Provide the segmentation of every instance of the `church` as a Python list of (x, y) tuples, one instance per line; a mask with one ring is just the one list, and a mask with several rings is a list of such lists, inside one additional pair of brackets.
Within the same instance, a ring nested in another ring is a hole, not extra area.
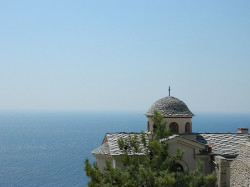
[[(238, 133), (193, 133), (192, 130), (193, 125), (192, 122), (194, 115), (183, 101), (170, 95), (158, 100), (149, 108), (145, 115), (149, 121), (145, 125), (147, 128), (146, 132), (150, 133), (154, 130), (152, 118), (155, 110), (156, 111), (160, 112), (164, 117), (167, 127), (172, 132), (167, 141), (169, 145), (169, 154), (175, 154), (177, 149), (178, 148), (184, 151), (184, 155), (181, 161), (178, 163), (183, 171), (192, 171), (196, 169), (199, 161), (203, 164), (203, 173), (208, 174), (215, 171), (217, 178), (217, 182), (216, 186), (250, 186), (250, 136), (247, 128), (238, 128)], [(106, 134), (100, 147), (99, 147), (91, 152), (96, 159), (97, 166), (101, 169), (105, 166), (105, 160), (109, 160), (113, 167), (122, 167), (121, 158), (122, 153), (118, 146), (118, 138), (126, 138), (130, 135), (139, 135), (139, 133), (131, 133), (119, 132), (117, 133), (108, 133)]]

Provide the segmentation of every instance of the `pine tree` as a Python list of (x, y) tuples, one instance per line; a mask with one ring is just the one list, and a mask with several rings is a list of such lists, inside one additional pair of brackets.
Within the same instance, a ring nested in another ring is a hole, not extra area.
[(142, 132), (138, 137), (138, 135), (130, 136), (125, 139), (119, 139), (118, 142), (119, 147), (123, 152), (122, 160), (123, 166), (122, 168), (113, 168), (109, 162), (106, 162), (106, 166), (103, 171), (100, 171), (96, 164), (91, 165), (88, 159), (85, 160), (85, 171), (90, 180), (88, 184), (91, 187), (109, 186), (134, 187), (163, 187), (161, 186), (172, 187), (186, 186), (195, 187), (206, 186), (215, 183), (216, 178), (214, 173), (206, 176), (202, 175), (201, 172), (202, 167), (200, 163), (195, 171), (192, 172), (182, 171), (178, 162), (182, 159), (184, 152), (178, 149), (175, 155), (170, 156), (168, 153), (168, 148), (167, 139), (170, 133), (166, 128), (166, 123), (163, 122), (163, 117), (159, 112), (155, 111), (153, 118), (154, 125), (154, 129), (151, 134)]

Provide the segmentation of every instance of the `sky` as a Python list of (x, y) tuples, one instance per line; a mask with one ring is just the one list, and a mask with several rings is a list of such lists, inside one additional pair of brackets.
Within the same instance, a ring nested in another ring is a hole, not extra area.
[(215, 1), (183, 0), (170, 1), (162, 0), (153, 1), (143, 0), (100, 0), (88, 1), (76, 0), (72, 1), (60, 0), (21, 0), (0, 0), (0, 110), (84, 110), (131, 111), (140, 110), (146, 112), (155, 101), (168, 95), (168, 87), (171, 86), (171, 95), (180, 99), (186, 103), (192, 112), (211, 112), (250, 113), (250, 0), (237, 1), (227, 0)]

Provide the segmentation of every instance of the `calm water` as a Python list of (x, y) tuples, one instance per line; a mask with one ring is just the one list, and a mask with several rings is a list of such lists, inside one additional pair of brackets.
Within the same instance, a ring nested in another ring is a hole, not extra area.
[[(88, 179), (85, 175), (83, 169), (83, 161), (88, 157), (92, 162), (95, 159), (89, 153), (100, 145), (106, 132), (139, 132), (146, 129), (146, 118), (142, 112), (48, 112), (6, 112), (0, 111), (0, 187), (12, 186), (86, 186)], [(198, 132), (236, 132), (237, 127), (246, 127), (250, 128), (250, 114), (227, 114), (197, 113), (193, 120), (193, 131)]]

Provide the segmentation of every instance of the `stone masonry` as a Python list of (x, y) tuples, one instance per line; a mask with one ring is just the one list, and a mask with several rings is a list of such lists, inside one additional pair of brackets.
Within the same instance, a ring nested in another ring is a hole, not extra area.
[(239, 147), (240, 151), (239, 154), (233, 162), (231, 163), (230, 168), (230, 186), (237, 187), (249, 187), (250, 185), (250, 142), (246, 142), (248, 143), (240, 144)]
[(227, 159), (221, 156), (216, 156), (215, 159), (215, 163), (216, 161), (217, 165), (215, 169), (217, 178), (217, 185), (215, 186), (221, 187), (225, 187), (229, 186), (227, 184), (227, 173), (228, 163)]

